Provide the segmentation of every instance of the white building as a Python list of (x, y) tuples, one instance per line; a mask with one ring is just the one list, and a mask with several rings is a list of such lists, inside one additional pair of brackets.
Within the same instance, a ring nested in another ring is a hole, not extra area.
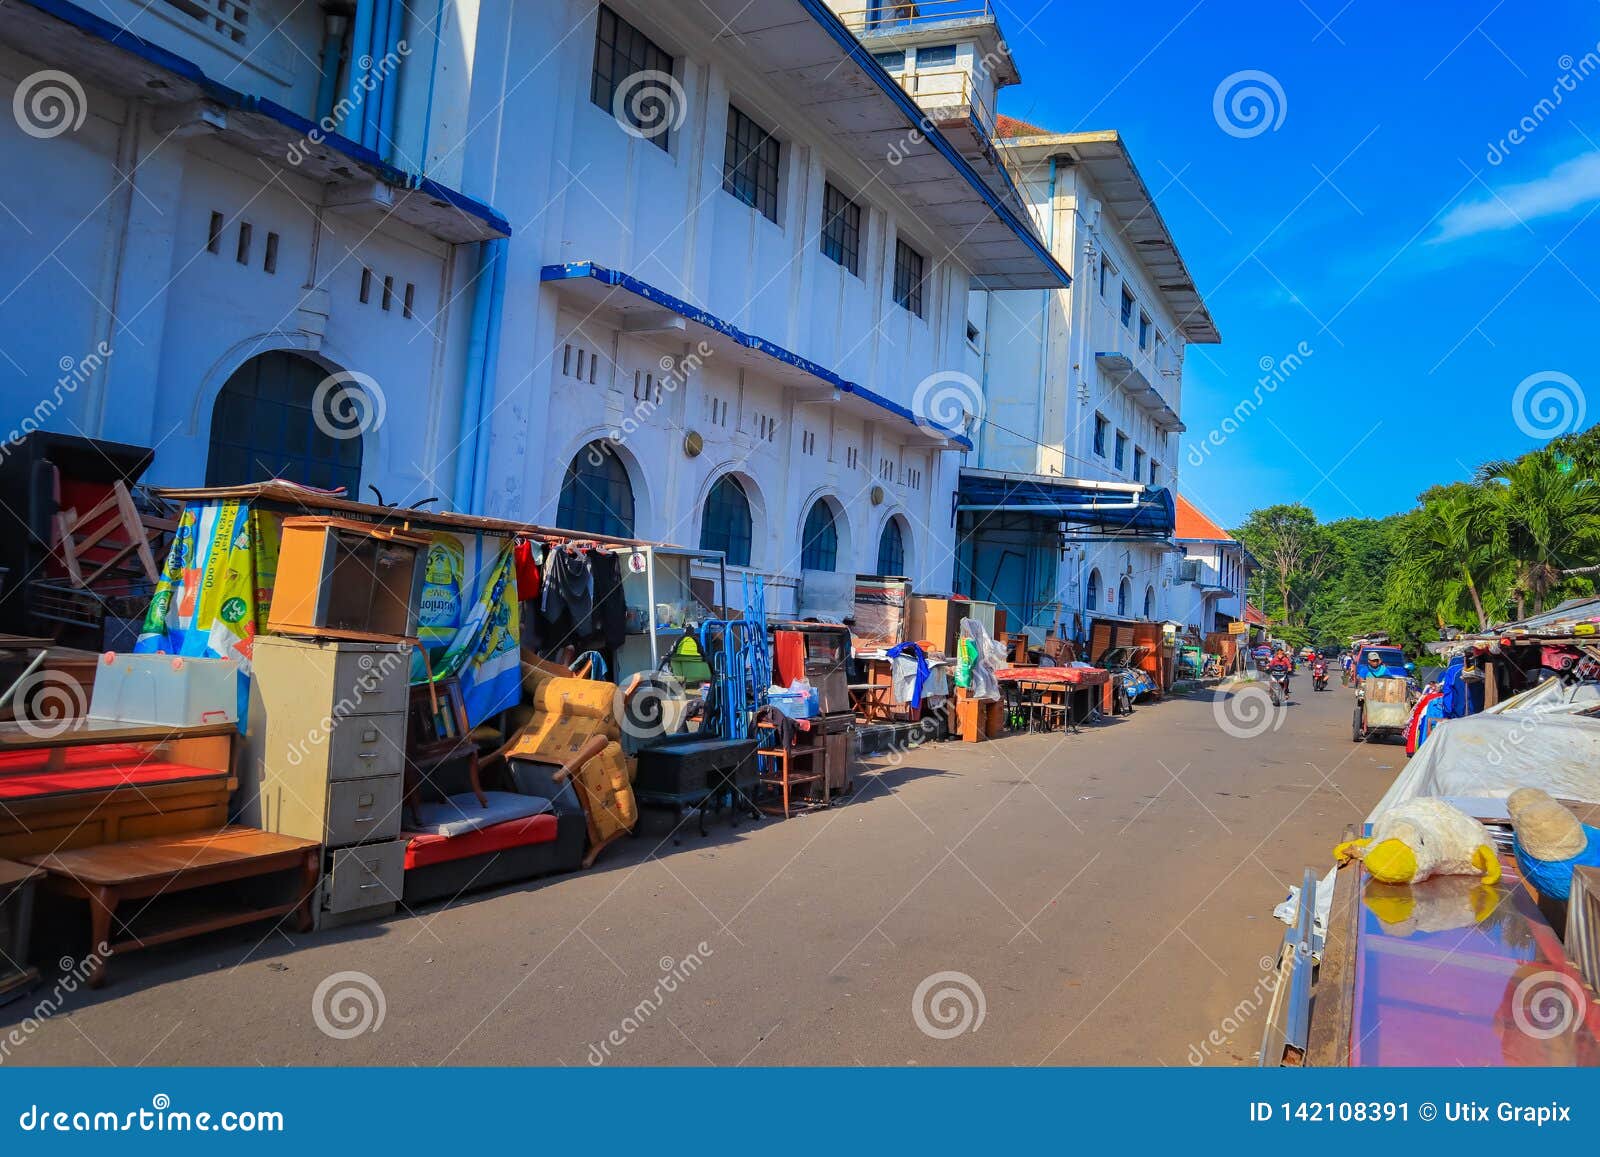
[(1219, 334), (1122, 139), (1114, 132), (1054, 134), (1001, 117), (999, 144), (1048, 245), (1074, 277), (1071, 289), (973, 294), (971, 373), (981, 383), (986, 408), (974, 452), (963, 472), (958, 503), (960, 548), (956, 587), (1007, 605), (1013, 620), (1079, 634), (1096, 616), (1168, 621), (1180, 616), (1174, 593), (1181, 550), (1172, 543), (1184, 356), (1189, 342), (1216, 343)]
[[(105, 0), (92, 11), (64, 0), (18, 0), (0, 24), (0, 72), (18, 117), (0, 122), (8, 164), (0, 174), (0, 309), (8, 430), (32, 424), (156, 449), (147, 482), (241, 482), (277, 474), (405, 504), (436, 495), (453, 508), (727, 550), (730, 560), (779, 579), (773, 610), (793, 610), (800, 572), (893, 572), (947, 586), (953, 542), (949, 503), (976, 400), (959, 389), (969, 345), (969, 290), (1037, 290), (1069, 282), (993, 158), (987, 135), (935, 128), (823, 0), (716, 0), (676, 6), (635, 0), (447, 0), (437, 7), (357, 0), (353, 16), (284, 0)], [(53, 93), (66, 119), (47, 119)]]
[(1243, 545), (1181, 495), (1177, 495), (1174, 543), (1183, 551), (1167, 606), (1170, 617), (1197, 635), (1226, 631), (1233, 622), (1245, 622), (1249, 577), (1258, 564)]

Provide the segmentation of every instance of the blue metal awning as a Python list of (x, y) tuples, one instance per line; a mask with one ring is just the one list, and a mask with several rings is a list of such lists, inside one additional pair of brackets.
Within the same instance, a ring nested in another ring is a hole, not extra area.
[(1169, 538), (1175, 528), (1175, 503), (1171, 491), (1128, 484), (1104, 483), (1082, 479), (1051, 479), (1028, 475), (998, 475), (961, 472), (957, 503), (957, 512), (1026, 514), (1061, 521), (1071, 529), (1090, 529), (1103, 534)]
[(630, 275), (588, 261), (543, 266), (540, 281), (592, 287), (602, 300), (619, 289), (644, 302), (767, 358), (843, 395), (854, 397), (876, 410), (910, 422), (936, 443), (971, 451), (972, 442), (965, 432), (947, 427), (827, 368), (762, 337), (742, 331), (732, 323)]

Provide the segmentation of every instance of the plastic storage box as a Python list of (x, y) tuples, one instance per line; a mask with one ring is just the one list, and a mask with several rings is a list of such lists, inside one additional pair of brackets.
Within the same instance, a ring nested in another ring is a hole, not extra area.
[(98, 664), (89, 711), (90, 718), (177, 727), (209, 723), (236, 722), (238, 706), (237, 661), (232, 659), (106, 652)]

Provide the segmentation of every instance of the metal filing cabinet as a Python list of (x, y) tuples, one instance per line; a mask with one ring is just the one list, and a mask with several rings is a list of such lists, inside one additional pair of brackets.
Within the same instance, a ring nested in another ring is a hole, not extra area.
[(410, 652), (409, 645), (302, 639), (264, 634), (255, 640), (248, 726), (235, 809), (241, 824), (321, 842), (325, 849), (324, 880), (316, 917), (319, 928), (389, 915), (403, 891), (404, 841), (400, 840)]

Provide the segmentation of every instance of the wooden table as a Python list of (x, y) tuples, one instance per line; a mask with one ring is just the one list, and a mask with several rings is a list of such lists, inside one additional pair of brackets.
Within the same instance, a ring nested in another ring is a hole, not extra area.
[[(138, 840), (29, 857), (25, 861), (49, 872), (48, 889), (89, 902), (92, 935), (89, 986), (104, 984), (107, 957), (246, 923), (298, 913), (297, 930), (308, 931), (312, 925), (312, 906), (320, 878), (321, 846), (315, 842), (232, 825), (216, 832), (200, 832)], [(205, 887), (297, 870), (300, 876), (290, 901), (240, 906), (238, 899), (219, 894), (192, 905), (165, 902), (165, 898)], [(120, 925), (121, 938), (115, 940), (117, 906), (125, 900), (150, 900)]]
[(0, 1004), (22, 993), (38, 979), (38, 970), (28, 965), (29, 945), (36, 882), (45, 874), (35, 867), (0, 859)]

